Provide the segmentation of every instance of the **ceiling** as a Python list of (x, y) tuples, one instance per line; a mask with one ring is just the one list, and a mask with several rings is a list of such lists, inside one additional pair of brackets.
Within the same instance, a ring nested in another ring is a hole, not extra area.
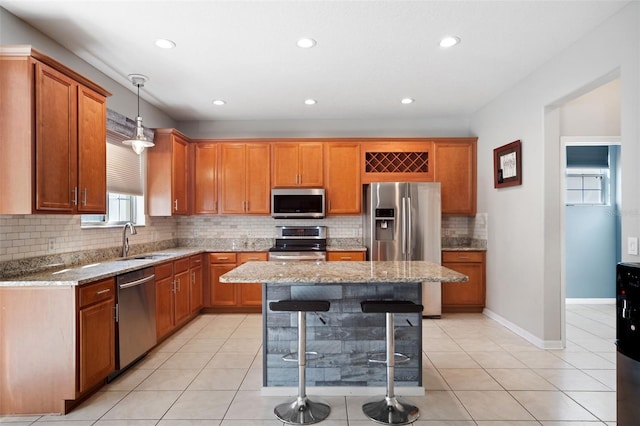
[[(416, 1), (110, 1), (0, 0), (0, 5), (44, 33), (121, 84), (136, 91), (126, 75), (136, 72), (150, 77), (140, 95), (178, 121), (201, 120), (356, 119), (411, 119), (468, 116), (495, 98), (623, 7), (629, 1), (532, 1)], [(445, 35), (458, 36), (462, 42), (448, 50), (437, 45)], [(176, 48), (164, 51), (154, 44), (159, 37), (175, 41)], [(302, 50), (295, 42), (302, 37), (315, 38), (317, 46)], [(211, 104), (214, 98), (227, 101), (222, 107)], [(416, 100), (411, 104), (400, 103), (405, 96)], [(317, 105), (304, 105), (305, 99), (316, 99)]]

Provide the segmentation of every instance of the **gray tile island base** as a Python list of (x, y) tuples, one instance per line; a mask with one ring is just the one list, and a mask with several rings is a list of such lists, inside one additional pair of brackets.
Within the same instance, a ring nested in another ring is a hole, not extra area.
[[(385, 363), (373, 363), (369, 361), (373, 354), (385, 354), (385, 314), (362, 314), (360, 302), (364, 300), (408, 300), (420, 304), (422, 299), (422, 281), (464, 282), (466, 276), (429, 262), (413, 261), (409, 262), (248, 262), (222, 276), (220, 282), (263, 282), (263, 395), (294, 395), (298, 381), (297, 363), (283, 360), (285, 355), (297, 352), (297, 317), (295, 313), (269, 311), (269, 302), (280, 300), (327, 300), (332, 304), (328, 313), (307, 313), (307, 352), (318, 352), (319, 358), (307, 360), (306, 383), (310, 394), (323, 395), (369, 395), (384, 394), (386, 379)], [(395, 314), (396, 352), (410, 356), (409, 362), (396, 365), (394, 377), (398, 394), (411, 395), (422, 395), (422, 323), (420, 314)]]

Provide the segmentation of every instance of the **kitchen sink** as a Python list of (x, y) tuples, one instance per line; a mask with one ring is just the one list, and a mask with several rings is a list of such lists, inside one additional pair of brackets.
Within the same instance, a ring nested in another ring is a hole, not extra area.
[(151, 260), (153, 260), (162, 259), (171, 256), (175, 254), (173, 253), (154, 253), (150, 254), (139, 255), (123, 258), (119, 258), (116, 260), (120, 261)]

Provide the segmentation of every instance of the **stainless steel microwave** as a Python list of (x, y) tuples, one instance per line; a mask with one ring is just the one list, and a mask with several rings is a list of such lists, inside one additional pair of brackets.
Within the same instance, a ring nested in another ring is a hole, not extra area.
[(277, 188), (271, 190), (271, 214), (273, 218), (308, 218), (306, 219), (323, 218), (325, 215), (325, 192), (324, 188)]

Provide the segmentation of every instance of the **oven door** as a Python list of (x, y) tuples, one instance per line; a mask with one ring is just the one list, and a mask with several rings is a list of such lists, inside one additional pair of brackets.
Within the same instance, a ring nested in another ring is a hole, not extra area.
[(287, 262), (290, 261), (326, 261), (326, 252), (322, 251), (270, 251), (268, 260), (271, 261)]

